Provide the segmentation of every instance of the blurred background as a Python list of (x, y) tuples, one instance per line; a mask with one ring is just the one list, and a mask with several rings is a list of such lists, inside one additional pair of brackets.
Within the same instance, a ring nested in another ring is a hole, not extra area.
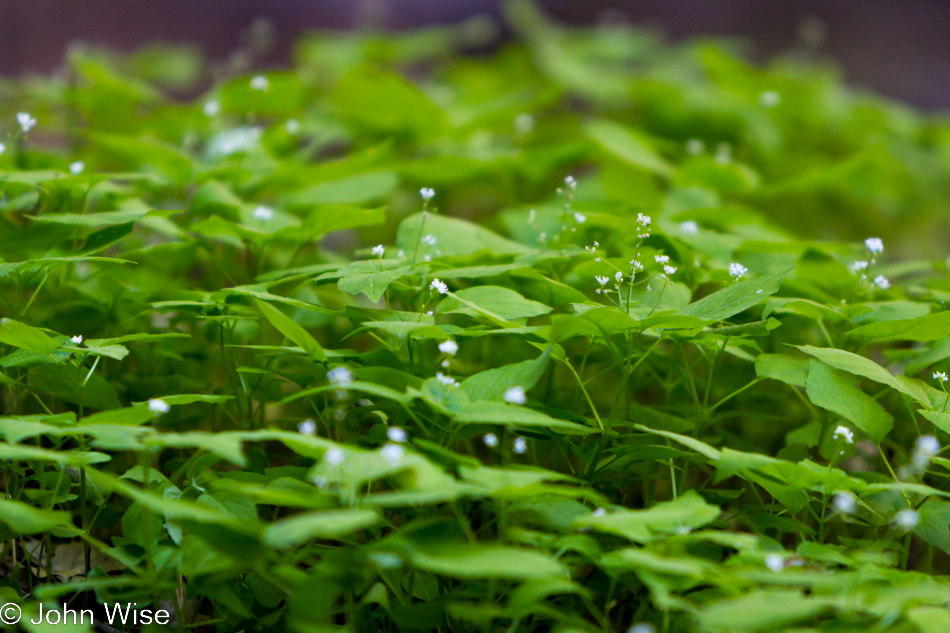
[[(655, 30), (676, 41), (701, 35), (739, 39), (751, 57), (761, 59), (795, 48), (805, 48), (836, 63), (847, 83), (933, 111), (950, 109), (950, 3), (946, 0), (630, 0), (615, 2), (596, 0), (542, 0), (538, 3), (552, 16), (564, 22), (581, 24), (626, 22)], [(296, 36), (307, 31), (357, 29), (401, 30), (431, 24), (458, 22), (477, 15), (490, 15), (499, 26), (494, 46), (509, 36), (501, 23), (501, 0), (139, 0), (0, 0), (0, 76), (55, 72), (69, 47), (89, 42), (128, 51), (156, 42), (191, 43), (215, 61), (227, 59), (237, 48), (256, 41), (261, 54), (253, 64), (279, 67), (288, 63)]]

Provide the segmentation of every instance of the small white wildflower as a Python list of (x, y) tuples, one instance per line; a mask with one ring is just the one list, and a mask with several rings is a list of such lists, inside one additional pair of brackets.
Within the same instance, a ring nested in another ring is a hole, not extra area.
[(450, 339), (443, 342), (438, 345), (438, 349), (443, 353), (451, 356), (455, 356), (459, 348), (457, 343)]
[(345, 386), (353, 382), (354, 376), (350, 369), (345, 366), (340, 366), (328, 371), (327, 376), (328, 380), (333, 384), (339, 387)]
[(685, 221), (679, 224), (679, 228), (684, 234), (694, 235), (698, 233), (699, 227), (695, 221), (689, 220), (690, 221)]
[(614, 274), (615, 280), (618, 284), (622, 283), (623, 279), (624, 276), (622, 272), (618, 271)]
[(427, 254), (424, 257), (424, 261), (427, 262), (431, 261), (432, 258), (431, 255)]
[[(346, 416), (346, 411), (344, 407), (339, 407), (333, 412), (334, 419), (338, 421), (342, 421)], [(347, 394), (347, 390), (337, 390), (336, 395), (337, 399), (341, 399), (345, 398)]]
[(526, 396), (524, 388), (521, 386), (513, 386), (504, 392), (504, 398), (507, 403), (518, 405), (524, 405), (526, 401)]
[(22, 129), (23, 133), (27, 133), (35, 126), (37, 122), (36, 118), (31, 116), (28, 112), (19, 112), (16, 116), (18, 122)]
[(598, 276), (595, 276), (596, 281), (602, 286), (606, 285), (610, 279), (606, 276), (596, 275)]
[(891, 285), (889, 279), (883, 275), (879, 275), (873, 279), (874, 285), (882, 290), (886, 290), (890, 288)]
[(253, 212), (253, 217), (258, 220), (264, 222), (268, 221), (272, 219), (274, 215), (274, 211), (270, 208), (265, 206), (258, 206)]
[(844, 439), (847, 443), (852, 444), (854, 443), (854, 436), (853, 431), (849, 428), (840, 424), (834, 431), (833, 436), (836, 439), (840, 438)]
[(6, 149), (6, 145), (4, 143), (0, 143), (0, 155), (2, 155), (5, 151)]
[(861, 260), (862, 261), (856, 261), (853, 263), (851, 268), (853, 272), (857, 273), (867, 269), (869, 262)]
[(643, 266), (639, 261), (635, 260), (631, 260), (630, 263), (632, 270), (643, 270)]
[(631, 626), (627, 631), (627, 633), (656, 633), (656, 628), (652, 624), (646, 623), (638, 623)]
[(683, 536), (687, 535), (691, 533), (691, 529), (690, 526), (679, 526), (676, 530), (676, 534)]
[(541, 232), (538, 237), (538, 241), (545, 244), (547, 236), (546, 232)]
[(514, 118), (514, 126), (517, 131), (522, 134), (527, 134), (535, 127), (535, 119), (531, 114), (525, 113), (521, 113)]
[(727, 143), (721, 143), (717, 146), (714, 160), (720, 164), (728, 164), (732, 158), (732, 147)]
[(601, 507), (599, 507), (592, 512), (592, 516), (597, 517), (602, 517), (607, 515), (605, 508)]
[(536, 218), (536, 210), (532, 208), (529, 212), (528, 220), (528, 224), (532, 224), (535, 222)]
[(308, 419), (303, 421), (298, 424), (298, 430), (301, 434), (311, 436), (315, 435), (316, 431), (316, 424), (313, 419)]
[(575, 221), (576, 219), (577, 223), (582, 224), (586, 222), (587, 218), (585, 215), (578, 212), (576, 212), (573, 214)]
[(337, 447), (331, 447), (323, 454), (323, 461), (324, 461), (332, 466), (338, 466), (345, 462), (346, 458), (345, 452), (341, 449)]
[(758, 289), (757, 291), (756, 289), (756, 294), (762, 294), (763, 290), (762, 289)]
[(565, 183), (572, 191), (576, 190), (577, 183), (573, 176), (569, 175), (564, 178)]
[(637, 223), (642, 227), (649, 226), (651, 223), (651, 217), (645, 215), (641, 213), (638, 213), (637, 218)]
[(402, 443), (406, 441), (408, 436), (405, 430), (400, 427), (389, 427), (387, 430), (387, 438), (393, 442)]
[(931, 457), (939, 452), (941, 447), (939, 441), (932, 435), (926, 435), (918, 437), (915, 444), (916, 451), (925, 456)]
[(748, 271), (748, 269), (742, 265), (738, 263), (731, 263), (729, 266), (729, 275), (738, 279), (745, 275)]
[(435, 290), (441, 295), (448, 294), (448, 288), (446, 284), (435, 277), (430, 284), (430, 289)]
[(896, 513), (893, 520), (896, 526), (905, 532), (913, 530), (919, 522), (919, 514), (914, 510), (910, 508), (906, 508)]
[(300, 125), (298, 120), (293, 118), (287, 120), (284, 125), (285, 130), (289, 135), (294, 135), (298, 134), (300, 129)]
[(152, 413), (159, 414), (163, 414), (167, 413), (170, 409), (170, 405), (165, 401), (159, 398), (149, 399), (148, 404), (149, 409)]
[(666, 275), (673, 275), (677, 270), (677, 268), (669, 265), (665, 265), (663, 268)]
[(270, 85), (269, 81), (267, 77), (263, 75), (257, 75), (251, 79), (250, 84), (251, 89), (257, 91), (266, 91), (269, 89)]
[(686, 153), (692, 156), (696, 156), (701, 154), (705, 151), (705, 147), (704, 143), (700, 140), (694, 138), (687, 141), (686, 146)]
[(203, 109), (204, 114), (208, 117), (214, 117), (218, 115), (221, 111), (221, 107), (219, 102), (215, 100), (209, 100), (204, 104)]
[(514, 453), (519, 454), (525, 454), (527, 451), (527, 446), (525, 438), (521, 437), (516, 437), (513, 443), (513, 449)]
[(760, 94), (758, 101), (761, 106), (767, 108), (772, 108), (778, 105), (781, 101), (781, 97), (779, 93), (774, 91), (767, 91)]
[(437, 372), (436, 377), (437, 381), (446, 386), (451, 386), (458, 387), (460, 383), (456, 381), (450, 376), (445, 375), (441, 372)]
[(765, 564), (767, 568), (776, 573), (781, 572), (784, 568), (784, 558), (778, 554), (773, 553), (767, 555), (765, 558)]
[(656, 263), (658, 263), (665, 264), (669, 262), (669, 257), (665, 255), (655, 255), (654, 258)]
[(437, 242), (437, 238), (433, 235), (430, 234), (426, 235), (422, 238), (423, 242), (430, 246), (434, 246)]
[(482, 438), (483, 442), (489, 447), (495, 447), (498, 443), (498, 439), (496, 435), (492, 433), (486, 433)]
[(871, 237), (864, 240), (864, 243), (868, 251), (873, 254), (877, 254), (883, 252), (884, 248), (883, 241), (879, 238), (875, 237)]
[(845, 514), (850, 514), (854, 512), (856, 507), (856, 502), (854, 496), (849, 492), (840, 491), (835, 493), (833, 500), (833, 506), (838, 513)]
[(79, 175), (84, 171), (85, 165), (83, 161), (75, 161), (69, 165), (69, 170), (71, 174), (75, 175)]
[(433, 198), (435, 194), (435, 190), (431, 188), (420, 188), (420, 195), (423, 201), (427, 202)]
[(943, 382), (947, 382), (950, 378), (947, 374), (946, 372), (934, 372), (933, 375), (933, 379), (937, 380), (941, 380)]
[(395, 466), (400, 463), (405, 454), (405, 450), (400, 444), (388, 443), (381, 449), (380, 454), (390, 466)]
[(434, 311), (430, 310), (426, 312), (427, 316), (432, 316), (434, 315)]
[(78, 345), (82, 343), (83, 339), (82, 335), (78, 335), (71, 337), (71, 341), (75, 344)]
[(373, 247), (372, 252), (373, 255), (382, 258), (386, 250), (382, 244)]

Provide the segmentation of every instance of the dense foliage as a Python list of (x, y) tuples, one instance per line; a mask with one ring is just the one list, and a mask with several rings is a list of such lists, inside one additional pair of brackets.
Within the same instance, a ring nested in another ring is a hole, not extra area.
[[(620, 27), (574, 30), (550, 23), (526, 3), (506, 10), (515, 40), (490, 54), (463, 55), (494, 35), (484, 21), (393, 36), (318, 34), (300, 41), (292, 71), (215, 67), (213, 86), (197, 100), (180, 97), (209, 75), (205, 61), (188, 49), (150, 48), (129, 57), (77, 48), (57, 77), (0, 84), (5, 145), (0, 160), (0, 475), (0, 603), (17, 602), (28, 617), (61, 604), (103, 612), (97, 604), (124, 602), (172, 611), (171, 629), (207, 631), (702, 631), (945, 631), (949, 629), (950, 461), (938, 456), (950, 427), (945, 373), (950, 367), (950, 278), (938, 247), (950, 197), (950, 125), (845, 88), (830, 69), (799, 50), (760, 69), (719, 43), (664, 44), (651, 34)], [(88, 630), (88, 626), (29, 624), (26, 631)]]

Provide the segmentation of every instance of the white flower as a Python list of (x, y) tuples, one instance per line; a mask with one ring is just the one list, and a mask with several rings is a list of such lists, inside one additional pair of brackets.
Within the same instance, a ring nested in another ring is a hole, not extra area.
[(738, 263), (731, 263), (729, 266), (729, 275), (738, 279), (740, 278), (748, 272), (748, 269), (742, 265)]
[(487, 433), (482, 438), (484, 443), (489, 447), (495, 447), (498, 443), (498, 439), (496, 435), (492, 433)]
[(874, 285), (883, 290), (889, 289), (891, 285), (888, 278), (883, 275), (878, 275), (873, 281)]
[(934, 372), (933, 375), (933, 379), (938, 379), (946, 383), (949, 379), (947, 373), (943, 372)]
[(203, 109), (204, 114), (208, 117), (215, 117), (220, 113), (221, 107), (219, 102), (215, 100), (209, 100), (204, 104)]
[(602, 286), (606, 285), (610, 279), (606, 276), (596, 275), (598, 276), (595, 276), (596, 281)]
[(373, 247), (372, 252), (373, 255), (382, 258), (386, 250), (382, 244)]
[(698, 233), (699, 227), (695, 221), (690, 220), (680, 223), (679, 228), (682, 232), (690, 235), (694, 235)]
[(433, 198), (435, 194), (435, 190), (431, 188), (420, 188), (420, 195), (422, 200), (427, 202)]
[(842, 514), (850, 514), (854, 512), (856, 507), (856, 502), (854, 497), (851, 493), (839, 491), (834, 494), (833, 501), (833, 505), (836, 511)]
[(441, 372), (437, 372), (436, 377), (437, 381), (446, 386), (452, 386), (457, 387), (461, 384), (455, 380), (450, 376), (445, 375)]
[(906, 532), (914, 529), (919, 522), (919, 515), (914, 509), (906, 508), (897, 513), (894, 517), (893, 521), (897, 527)]
[(253, 212), (253, 217), (258, 220), (263, 222), (268, 221), (272, 219), (274, 215), (274, 211), (270, 208), (265, 206), (258, 206)]
[(637, 218), (637, 222), (642, 228), (651, 224), (651, 217), (645, 215), (641, 213), (638, 213)]
[(668, 275), (670, 275), (674, 274), (677, 270), (677, 268), (672, 266), (666, 265), (662, 268), (664, 268), (664, 272)]
[(6, 148), (6, 145), (2, 143), (0, 143), (0, 155), (1, 155), (5, 152)]
[(450, 339), (443, 342), (438, 345), (438, 349), (443, 353), (451, 356), (455, 356), (459, 348), (457, 343)]
[(714, 159), (720, 164), (727, 164), (731, 161), (732, 155), (732, 147), (727, 143), (721, 143), (717, 146)]
[(446, 284), (438, 279), (439, 278), (434, 278), (430, 284), (430, 289), (435, 290), (441, 295), (448, 294), (448, 288)]
[(521, 386), (513, 386), (504, 392), (504, 398), (507, 403), (518, 405), (524, 405), (526, 401), (526, 396), (524, 388)]
[(528, 224), (532, 224), (535, 222), (536, 218), (536, 210), (534, 209), (529, 210)]
[(586, 216), (576, 211), (573, 215), (576, 221), (580, 224), (582, 224), (586, 222), (587, 218)]
[(522, 134), (527, 134), (535, 127), (535, 119), (531, 114), (525, 113), (521, 113), (514, 118), (514, 125), (515, 129)]
[(286, 132), (291, 135), (296, 135), (300, 129), (300, 125), (298, 119), (288, 119), (285, 123), (284, 127)]
[(931, 457), (939, 452), (941, 447), (939, 441), (932, 435), (920, 436), (916, 441), (915, 446), (917, 452), (923, 456)]
[(527, 451), (527, 446), (525, 438), (521, 437), (516, 437), (513, 443), (513, 451), (517, 454), (525, 454)]
[(315, 435), (316, 431), (316, 424), (313, 419), (308, 419), (303, 421), (298, 424), (298, 430), (301, 434), (311, 436)]
[(257, 91), (264, 91), (268, 90), (270, 85), (269, 81), (267, 77), (263, 75), (257, 75), (251, 79), (250, 84), (251, 89)]
[(765, 565), (772, 571), (777, 573), (782, 571), (784, 567), (784, 558), (778, 554), (773, 553), (769, 554), (765, 557)]
[(404, 429), (400, 427), (389, 427), (387, 430), (387, 436), (392, 442), (401, 443), (405, 442), (408, 436)]
[(601, 517), (606, 516), (607, 512), (606, 511), (603, 507), (599, 507), (592, 512), (592, 516), (597, 517)]
[(623, 280), (624, 275), (621, 271), (617, 271), (614, 276), (615, 280), (619, 285)]
[(333, 466), (340, 466), (346, 459), (346, 455), (344, 451), (337, 447), (331, 447), (323, 454), (323, 461), (324, 461)]
[(69, 165), (69, 170), (73, 175), (77, 175), (81, 174), (84, 170), (85, 166), (83, 161), (75, 161)]
[(774, 91), (767, 91), (760, 94), (758, 99), (759, 103), (762, 107), (771, 108), (776, 106), (781, 102), (781, 97), (779, 93)]
[(78, 345), (82, 343), (83, 339), (82, 335), (78, 335), (71, 337), (71, 341), (75, 344)]
[(875, 237), (871, 237), (864, 240), (864, 243), (867, 249), (870, 253), (875, 254), (881, 253), (884, 249), (883, 241), (879, 238)]
[(669, 262), (669, 257), (665, 255), (655, 255), (654, 259), (655, 259), (656, 264), (657, 263), (665, 264)]
[(861, 260), (863, 261), (855, 261), (852, 265), (852, 271), (856, 273), (864, 270), (868, 268), (869, 262)]
[(339, 366), (329, 371), (327, 375), (328, 380), (333, 384), (339, 387), (345, 386), (349, 384), (353, 381), (354, 377), (351, 371), (345, 366)]
[(381, 449), (380, 454), (390, 466), (395, 466), (400, 463), (405, 454), (405, 450), (401, 445), (390, 443), (387, 444)]
[(833, 438), (838, 439), (839, 437), (844, 439), (847, 443), (852, 444), (854, 443), (854, 436), (853, 431), (849, 428), (840, 424), (835, 430), (833, 434)]
[(149, 410), (153, 413), (158, 414), (162, 414), (167, 413), (170, 409), (170, 405), (162, 399), (156, 399), (158, 398), (148, 400), (148, 404)]
[(19, 112), (16, 116), (17, 120), (21, 127), (23, 133), (27, 133), (35, 126), (37, 122), (36, 118), (31, 116), (28, 112)]
[(694, 156), (699, 155), (703, 153), (705, 149), (704, 143), (698, 139), (690, 139), (686, 144), (686, 151), (688, 155)]
[(564, 178), (565, 183), (572, 191), (577, 189), (577, 183), (573, 176), (569, 175)]
[(656, 633), (656, 628), (652, 624), (646, 623), (638, 623), (631, 626), (627, 631), (627, 633)]
[(679, 526), (676, 530), (677, 534), (683, 536), (687, 535), (691, 533), (691, 527), (687, 526)]
[(430, 246), (434, 246), (437, 242), (437, 238), (433, 235), (429, 234), (422, 238), (423, 242)]

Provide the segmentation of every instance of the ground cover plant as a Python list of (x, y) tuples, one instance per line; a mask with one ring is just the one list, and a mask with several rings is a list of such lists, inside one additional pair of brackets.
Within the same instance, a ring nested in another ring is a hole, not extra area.
[[(215, 66), (215, 81), (197, 98), (182, 98), (207, 71), (205, 60), (188, 49), (149, 48), (125, 57), (90, 48), (74, 50), (58, 76), (0, 83), (4, 143), (0, 161), (0, 486), (0, 604), (28, 631), (92, 631), (90, 623), (51, 624), (50, 612), (89, 609), (97, 630), (298, 631), (697, 631), (948, 631), (949, 460), (941, 456), (950, 429), (948, 273), (940, 241), (950, 199), (950, 128), (945, 121), (847, 88), (829, 67), (796, 50), (764, 67), (750, 64), (728, 43), (666, 44), (650, 33), (619, 27), (567, 30), (526, 3), (511, 3), (506, 14), (515, 39), (491, 52), (465, 55), (494, 37), (484, 20), (399, 35), (315, 34), (300, 41), (291, 71)], [(168, 610), (168, 624), (109, 620), (104, 606), (130, 603), (142, 613)], [(234, 57), (254, 66), (252, 47)]]

